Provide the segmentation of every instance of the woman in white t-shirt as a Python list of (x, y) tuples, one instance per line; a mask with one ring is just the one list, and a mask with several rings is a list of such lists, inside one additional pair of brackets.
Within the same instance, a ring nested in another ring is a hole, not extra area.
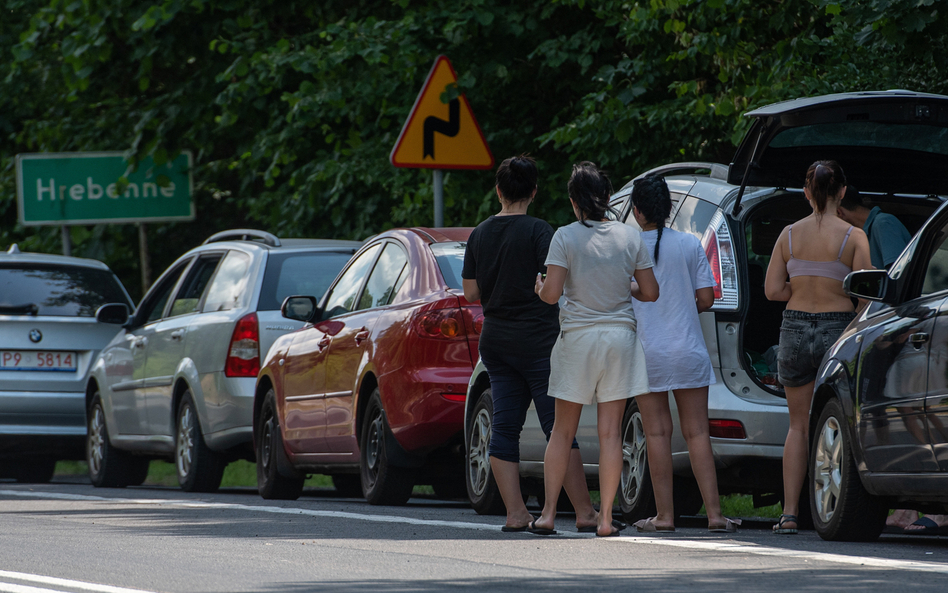
[(673, 427), (668, 398), (668, 391), (674, 392), (682, 432), (687, 444), (693, 472), (701, 492), (711, 532), (733, 532), (740, 521), (726, 518), (721, 513), (714, 461), (710, 443), (708, 413), (708, 386), (715, 382), (711, 361), (705, 343), (698, 314), (713, 305), (715, 281), (705, 253), (695, 235), (664, 228), (672, 206), (667, 184), (661, 176), (648, 176), (634, 182), (632, 195), (633, 215), (643, 230), (642, 237), (652, 254), (654, 274), (660, 286), (661, 298), (652, 303), (632, 302), (638, 322), (638, 335), (644, 347), (649, 381), (649, 393), (636, 396), (646, 435), (648, 460), (657, 513), (655, 517), (635, 522), (638, 531), (674, 531), (673, 484), (671, 441)]
[(622, 463), (620, 425), (628, 397), (648, 391), (644, 352), (636, 336), (636, 316), (631, 304), (632, 299), (654, 301), (658, 296), (658, 285), (651, 271), (652, 262), (637, 230), (605, 217), (612, 188), (608, 178), (592, 163), (584, 162), (575, 166), (567, 189), (577, 221), (555, 232), (548, 252), (546, 281), (537, 276), (536, 291), (542, 300), (550, 304), (560, 302), (560, 333), (552, 350), (549, 395), (556, 399), (554, 424), (544, 458), (545, 505), (540, 517), (529, 525), (528, 532), (544, 535), (553, 534), (556, 506), (566, 473), (572, 444), (578, 425), (583, 405), (597, 402), (598, 432), (600, 443), (599, 478), (602, 503), (596, 534), (602, 537), (618, 535), (620, 528), (612, 520), (612, 503), (620, 482)]

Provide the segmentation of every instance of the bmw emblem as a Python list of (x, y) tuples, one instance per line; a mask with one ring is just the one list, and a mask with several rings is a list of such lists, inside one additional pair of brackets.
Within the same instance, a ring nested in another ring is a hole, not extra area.
[(39, 343), (42, 339), (42, 332), (38, 329), (32, 329), (29, 333), (29, 339), (34, 343)]

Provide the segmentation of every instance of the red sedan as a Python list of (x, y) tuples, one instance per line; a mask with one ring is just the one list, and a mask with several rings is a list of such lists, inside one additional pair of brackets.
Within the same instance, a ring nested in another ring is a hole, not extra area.
[(292, 296), (283, 303), (283, 316), (308, 322), (303, 328), (275, 341), (258, 376), (254, 407), (254, 432), (259, 493), (267, 499), (294, 499), (300, 496), (306, 473), (331, 474), (338, 489), (354, 493), (361, 482), (361, 492), (371, 504), (405, 504), (415, 483), (432, 484), (436, 493), (464, 495), (464, 483), (461, 451), (465, 394), (478, 354), (478, 337), (483, 321), (481, 307), (464, 300), (460, 275), (469, 228), (394, 229), (373, 237), (350, 261), (320, 301), (314, 296)]

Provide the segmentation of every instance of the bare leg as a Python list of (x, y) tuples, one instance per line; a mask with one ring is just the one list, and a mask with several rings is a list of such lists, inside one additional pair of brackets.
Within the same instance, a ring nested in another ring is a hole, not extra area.
[(700, 490), (710, 526), (717, 526), (726, 522), (721, 512), (715, 465), (710, 441), (708, 415), (708, 387), (688, 389), (679, 389), (674, 391), (683, 436), (687, 444), (692, 470)]
[(646, 438), (646, 444), (649, 469), (656, 506), (656, 516), (650, 520), (657, 527), (674, 527), (673, 480), (671, 450), (670, 444), (673, 428), (667, 392), (654, 392), (635, 396), (642, 418)]
[(569, 462), (563, 486), (571, 502), (575, 512), (577, 528), (592, 526), (598, 523), (598, 514), (592, 504), (585, 476), (580, 450), (571, 448)]
[(520, 485), (519, 464), (490, 456), (491, 470), (507, 511), (507, 516), (505, 526), (510, 527), (523, 527), (533, 520), (533, 516), (529, 513), (523, 500)]
[(621, 422), (625, 409), (627, 400), (623, 399), (598, 404), (597, 409), (598, 434), (600, 443), (599, 473), (601, 501), (597, 534), (601, 536), (607, 536), (616, 531), (612, 524), (612, 514), (613, 504), (620, 481), (622, 468)]
[[(808, 432), (809, 410), (813, 396), (814, 382), (799, 387), (785, 387), (789, 416), (789, 429), (784, 448), (783, 457), (784, 500), (783, 513), (790, 515), (799, 515), (799, 499), (806, 476), (808, 451)], [(788, 528), (799, 527), (795, 522), (787, 521), (784, 526)]]
[(534, 521), (534, 526), (547, 529), (554, 529), (557, 501), (565, 480), (570, 462), (572, 447), (572, 443), (576, 433), (583, 405), (558, 399), (555, 403), (555, 417), (553, 429), (546, 450), (544, 458), (544, 474), (545, 504), (540, 517)]

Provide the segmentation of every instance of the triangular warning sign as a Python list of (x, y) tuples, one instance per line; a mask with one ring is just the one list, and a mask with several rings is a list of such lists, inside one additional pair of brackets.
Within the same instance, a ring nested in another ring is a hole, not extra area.
[(390, 162), (397, 167), (444, 169), (489, 169), (493, 167), (494, 159), (464, 94), (446, 104), (442, 102), (440, 97), (450, 85), (457, 83), (457, 76), (448, 58), (442, 54), (436, 60), (390, 155)]

